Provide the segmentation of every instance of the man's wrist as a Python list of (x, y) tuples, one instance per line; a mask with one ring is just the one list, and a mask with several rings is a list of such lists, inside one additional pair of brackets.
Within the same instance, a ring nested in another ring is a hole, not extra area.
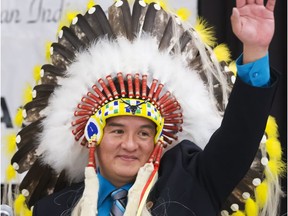
[(246, 64), (249, 63), (254, 62), (262, 58), (267, 55), (268, 51), (268, 47), (263, 47), (255, 46), (247, 45), (249, 46), (244, 45), (243, 48), (243, 60), (242, 64)]

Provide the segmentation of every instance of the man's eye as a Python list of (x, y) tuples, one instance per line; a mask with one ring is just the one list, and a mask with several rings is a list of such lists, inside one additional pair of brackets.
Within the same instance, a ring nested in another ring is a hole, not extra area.
[(151, 136), (151, 134), (145, 131), (141, 131), (139, 134), (141, 135), (139, 136), (146, 137), (146, 136), (149, 137)]
[(125, 132), (122, 130), (113, 130), (112, 133), (117, 134), (123, 134)]

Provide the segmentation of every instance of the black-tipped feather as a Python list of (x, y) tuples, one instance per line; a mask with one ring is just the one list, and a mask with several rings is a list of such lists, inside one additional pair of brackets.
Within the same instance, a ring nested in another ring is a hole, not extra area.
[(69, 28), (65, 26), (62, 29), (62, 35), (60, 35), (58, 39), (58, 43), (64, 46), (70, 50), (70, 51), (77, 50), (77, 51), (81, 49), (83, 46), (83, 44), (70, 28)]
[(108, 12), (109, 18), (109, 22), (114, 33), (118, 36), (124, 36), (128, 39), (131, 40), (133, 39), (132, 28), (132, 19), (128, 2), (126, 0), (122, 0), (122, 5), (120, 6), (117, 5), (117, 2), (116, 2), (110, 7), (109, 8)]
[(132, 17), (132, 32), (134, 36), (138, 36), (139, 33), (142, 28), (144, 23), (145, 15), (148, 9), (148, 7), (147, 5), (143, 6), (145, 5), (142, 6), (138, 0), (136, 0), (133, 6)]

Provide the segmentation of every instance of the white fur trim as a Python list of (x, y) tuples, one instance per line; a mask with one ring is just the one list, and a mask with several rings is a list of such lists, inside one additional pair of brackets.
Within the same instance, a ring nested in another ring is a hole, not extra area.
[(95, 169), (92, 167), (86, 167), (85, 170), (85, 188), (83, 194), (81, 198), (73, 210), (72, 215), (73, 216), (93, 216), (97, 215), (98, 212), (97, 207), (98, 196), (99, 186), (98, 178), (96, 174)]

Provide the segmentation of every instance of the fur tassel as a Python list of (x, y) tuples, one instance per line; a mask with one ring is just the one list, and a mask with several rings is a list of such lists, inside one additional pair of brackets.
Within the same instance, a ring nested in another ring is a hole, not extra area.
[(73, 210), (72, 215), (73, 216), (93, 216), (97, 215), (98, 212), (97, 207), (99, 184), (96, 172), (94, 168), (92, 167), (86, 167), (85, 170), (85, 188), (83, 194), (81, 198)]
[(139, 209), (138, 208), (140, 201), (140, 196), (145, 185), (150, 176), (154, 169), (154, 167), (152, 163), (147, 163), (142, 167), (140, 168), (137, 175), (136, 180), (132, 187), (130, 189), (128, 193), (128, 201), (124, 215), (125, 216), (137, 215), (137, 213), (141, 213), (143, 211)]

